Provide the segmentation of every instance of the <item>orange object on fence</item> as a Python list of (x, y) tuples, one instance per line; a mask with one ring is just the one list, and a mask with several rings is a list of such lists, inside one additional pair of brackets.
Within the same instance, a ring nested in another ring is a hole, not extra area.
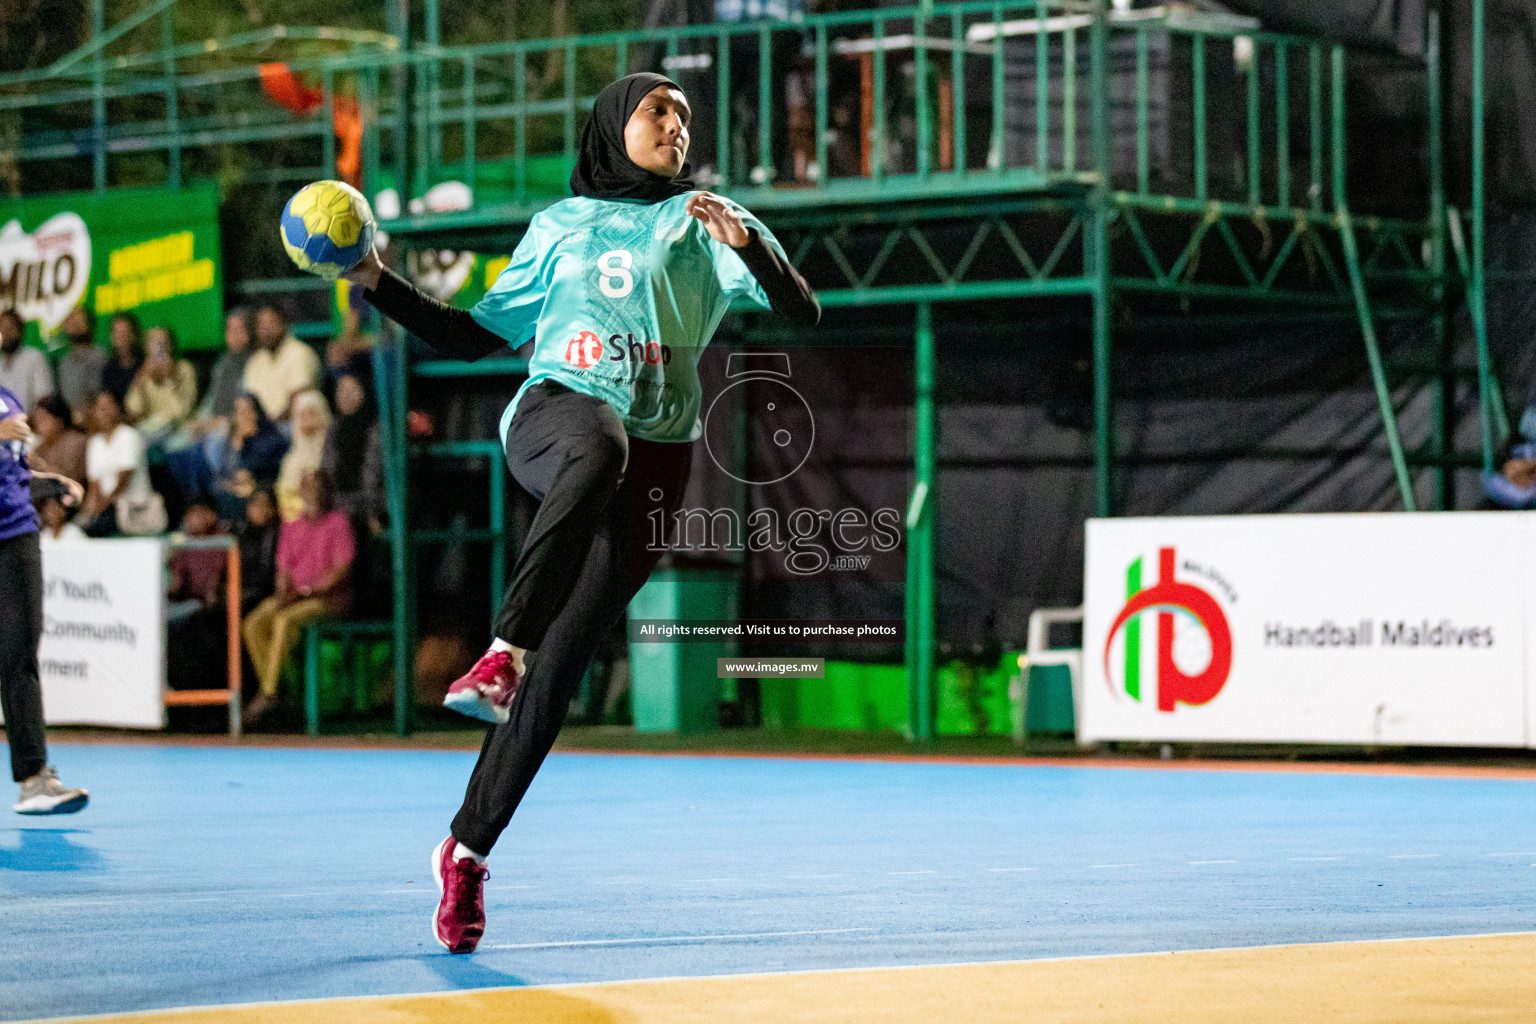
[(227, 688), (199, 690), (166, 690), (162, 696), (165, 706), (206, 706), (227, 705), (229, 712), (229, 732), (232, 739), (238, 739), (241, 734), (241, 703), (242, 697), (241, 678), (241, 602), (242, 588), (239, 544), (230, 543), (227, 550), (226, 591), (227, 635)]
[[(340, 144), (336, 157), (335, 171), (340, 178), (355, 186), (359, 186), (363, 123), (359, 104), (355, 97), (338, 95), (333, 98), (333, 131)], [(324, 103), (324, 90), (305, 86), (284, 62), (260, 64), (259, 71), (262, 88), (270, 98), (297, 116), (310, 115)]]

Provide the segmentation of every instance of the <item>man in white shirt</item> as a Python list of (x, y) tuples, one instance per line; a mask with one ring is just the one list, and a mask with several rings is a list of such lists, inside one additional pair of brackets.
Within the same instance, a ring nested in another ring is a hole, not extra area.
[(15, 394), (29, 411), (38, 399), (54, 393), (53, 375), (46, 357), (41, 350), (21, 344), (25, 325), (13, 308), (0, 311), (0, 384)]
[(289, 333), (287, 320), (277, 308), (269, 306), (260, 309), (256, 314), (255, 348), (246, 363), (243, 376), (243, 387), (257, 397), (268, 417), (283, 424), (288, 420), (294, 395), (319, 385), (321, 370), (320, 358), (313, 349)]

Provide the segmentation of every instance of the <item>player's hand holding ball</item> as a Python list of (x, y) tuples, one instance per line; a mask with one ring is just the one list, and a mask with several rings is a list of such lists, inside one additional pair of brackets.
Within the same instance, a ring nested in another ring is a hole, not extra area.
[(734, 248), (740, 248), (746, 245), (750, 239), (748, 230), (735, 209), (720, 197), (708, 192), (699, 192), (689, 198), (685, 206), (685, 211), (702, 222), (710, 236), (716, 241)]
[[(362, 264), (378, 262), (374, 249), (376, 222), (366, 198), (349, 184), (333, 180), (323, 180), (306, 185), (289, 199), (280, 220), (282, 241), (291, 259), (301, 269), (332, 282)], [(378, 281), (376, 269), (372, 280)]]

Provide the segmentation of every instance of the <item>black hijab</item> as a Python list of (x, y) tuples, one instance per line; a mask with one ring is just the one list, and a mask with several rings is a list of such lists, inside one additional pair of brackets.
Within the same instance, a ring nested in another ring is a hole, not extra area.
[[(375, 421), (364, 390), (365, 398), (362, 407), (350, 414), (337, 412), (331, 421), (325, 441), (326, 455), (332, 472), (334, 489), (338, 495), (351, 495), (361, 490), (370, 426)], [(355, 375), (343, 373), (342, 377), (350, 376), (357, 380)]]
[(689, 164), (685, 161), (677, 176), (670, 179), (641, 168), (628, 157), (624, 137), (626, 123), (647, 94), (659, 86), (680, 87), (664, 76), (649, 71), (629, 75), (609, 84), (598, 95), (583, 131), (577, 165), (571, 174), (570, 185), (576, 195), (602, 200), (631, 199), (654, 203), (694, 190)]

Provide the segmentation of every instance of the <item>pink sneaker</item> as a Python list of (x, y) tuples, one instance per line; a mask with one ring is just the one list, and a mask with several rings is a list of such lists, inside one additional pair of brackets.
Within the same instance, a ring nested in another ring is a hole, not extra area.
[(509, 654), (503, 651), (488, 650), (467, 673), (451, 685), (443, 702), (444, 706), (468, 716), (497, 724), (508, 722), (510, 704), (522, 680)]
[(488, 870), (469, 857), (456, 860), (451, 857), (458, 841), (451, 834), (435, 848), (432, 858), (433, 873), (441, 894), (440, 902), (434, 914), (433, 929), (436, 940), (453, 954), (473, 953), (484, 932), (485, 918), (483, 883), (489, 876)]

